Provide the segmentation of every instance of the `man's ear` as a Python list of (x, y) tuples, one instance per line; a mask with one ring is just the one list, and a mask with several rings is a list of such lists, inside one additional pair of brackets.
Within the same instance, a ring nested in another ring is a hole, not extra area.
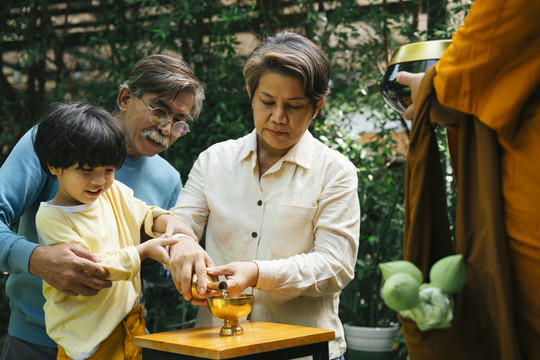
[(126, 111), (128, 103), (132, 99), (133, 95), (130, 90), (126, 87), (122, 87), (120, 91), (119, 92), (117, 99), (117, 104), (120, 111)]

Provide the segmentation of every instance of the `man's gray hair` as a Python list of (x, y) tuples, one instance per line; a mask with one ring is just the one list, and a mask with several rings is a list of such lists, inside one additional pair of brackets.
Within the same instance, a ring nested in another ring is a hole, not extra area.
[(179, 94), (185, 92), (193, 94), (194, 98), (194, 102), (190, 114), (194, 118), (199, 115), (202, 109), (202, 104), (205, 97), (203, 86), (190, 67), (184, 60), (173, 56), (161, 54), (155, 54), (146, 57), (138, 61), (134, 66), (128, 76), (127, 80), (120, 85), (120, 89), (126, 87), (135, 95), (140, 97), (144, 93), (154, 93), (159, 95), (166, 99), (174, 100)]

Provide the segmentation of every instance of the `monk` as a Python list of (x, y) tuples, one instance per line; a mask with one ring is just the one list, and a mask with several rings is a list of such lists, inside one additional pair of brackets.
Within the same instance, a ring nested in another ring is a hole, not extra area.
[(453, 36), (453, 42), (434, 67), (424, 74), (399, 73), (397, 79), (400, 83), (411, 86), (413, 103), (403, 115), (405, 119), (414, 119), (408, 163), (408, 183), (406, 187), (406, 208), (409, 212), (405, 230), (405, 258), (419, 264), (425, 273), (436, 259), (453, 250), (448, 240), (435, 239), (433, 233), (440, 234), (440, 220), (433, 219), (427, 229), (416, 214), (416, 209), (439, 206), (429, 199), (436, 196), (442, 199), (438, 186), (432, 186), (435, 168), (424, 163), (434, 151), (424, 138), (431, 137), (429, 126), (433, 123), (447, 127), (458, 192), (456, 251), (463, 254), (467, 264), (467, 286), (456, 299), (455, 317), (452, 329), (422, 333), (406, 319), (402, 319), (411, 359), (472, 359), (476, 358), (525, 359), (540, 359), (540, 212), (540, 20), (540, 2), (524, 0), (475, 0), (464, 23)]

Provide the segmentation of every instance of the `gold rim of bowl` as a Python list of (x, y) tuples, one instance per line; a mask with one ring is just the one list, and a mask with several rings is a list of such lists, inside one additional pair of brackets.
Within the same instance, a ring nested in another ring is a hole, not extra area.
[(235, 304), (244, 303), (248, 302), (253, 301), (254, 295), (250, 294), (228, 294), (227, 296), (219, 295), (208, 297), (207, 300), (209, 304), (212, 304), (214, 301), (225, 300), (231, 304)]
[(444, 39), (446, 40), (434, 40), (412, 43), (406, 44), (399, 47), (395, 50), (388, 65), (388, 66), (400, 63), (425, 60), (439, 59), (443, 53), (453, 40)]

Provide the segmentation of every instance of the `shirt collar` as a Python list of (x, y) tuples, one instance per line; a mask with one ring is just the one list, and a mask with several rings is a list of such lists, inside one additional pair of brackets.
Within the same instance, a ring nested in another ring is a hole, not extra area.
[(239, 155), (241, 160), (245, 160), (254, 153), (256, 156), (257, 146), (257, 137), (255, 128), (252, 132), (247, 135), (246, 136), (246, 140), (243, 145)]
[[(315, 144), (315, 140), (310, 132), (307, 129), (301, 138), (282, 158), (279, 162), (291, 162), (309, 170), (311, 167)], [(257, 137), (256, 130), (254, 130), (246, 136), (246, 140), (240, 152), (240, 158), (242, 161), (251, 156), (256, 155), (257, 151)]]
[(147, 156), (142, 156), (138, 158), (134, 158), (130, 156), (126, 156), (123, 166), (124, 166), (131, 170), (134, 170), (142, 166), (147, 159)]

